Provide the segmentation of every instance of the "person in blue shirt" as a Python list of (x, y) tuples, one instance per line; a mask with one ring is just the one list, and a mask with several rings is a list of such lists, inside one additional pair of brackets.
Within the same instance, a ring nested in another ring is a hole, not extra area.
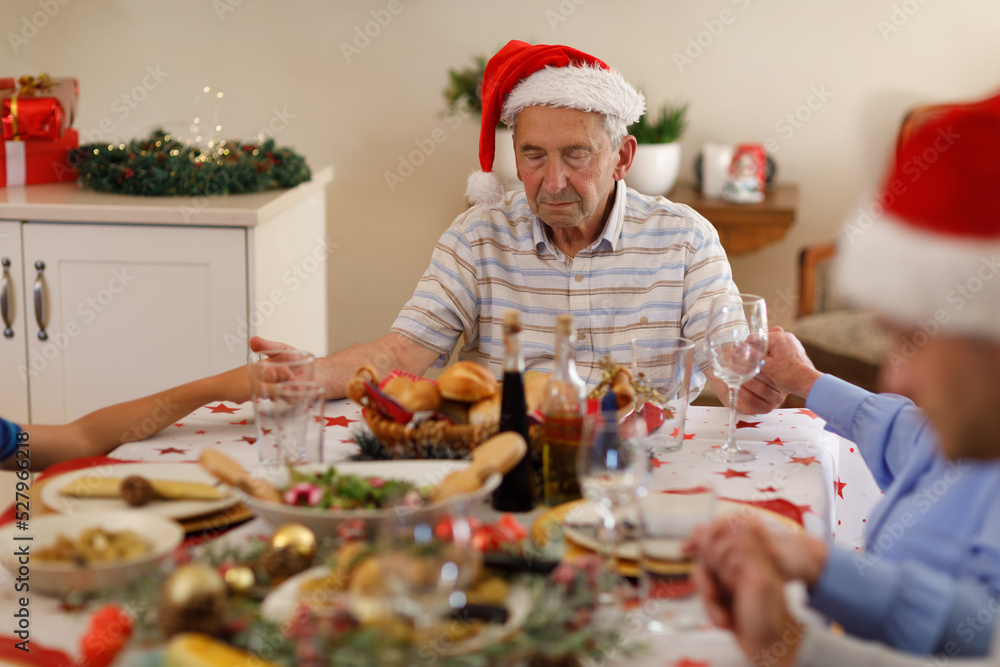
[(19, 425), (0, 417), (0, 466), (7, 469), (26, 468), (37, 471), (59, 462), (76, 458), (106, 454), (123, 443), (147, 438), (198, 408), (212, 401), (223, 400), (242, 402), (248, 399), (249, 383), (246, 367), (241, 367), (221, 374), (201, 379), (145, 397), (99, 409), (65, 425)]
[(809, 587), (809, 604), (855, 636), (881, 641), (896, 648), (919, 654), (948, 651), (950, 655), (984, 655), (992, 638), (992, 625), (978, 629), (967, 621), (1000, 594), (1000, 465), (949, 461), (940, 451), (936, 436), (924, 412), (903, 396), (872, 393), (815, 369), (796, 337), (777, 328), (771, 334), (766, 365), (770, 381), (781, 390), (806, 399), (806, 407), (827, 421), (827, 429), (856, 443), (884, 496), (868, 518), (864, 552), (849, 551), (807, 534), (763, 534), (769, 551), (782, 577), (803, 580)]
[[(875, 666), (1000, 665), (1000, 600), (996, 598), (998, 495), (994, 467), (983, 462), (1000, 459), (1000, 437), (997, 426), (1000, 403), (1000, 235), (1000, 160), (1000, 95), (983, 100), (949, 107), (921, 119), (898, 144), (889, 174), (872, 201), (846, 228), (838, 254), (837, 289), (844, 298), (879, 315), (893, 342), (880, 374), (880, 387), (901, 396), (871, 395), (817, 374), (793, 338), (779, 331), (765, 367), (770, 379), (808, 397), (808, 406), (825, 411), (833, 430), (856, 438), (886, 497), (874, 513), (866, 552), (848, 555), (811, 540), (790, 540), (784, 548), (759, 521), (717, 522), (699, 528), (692, 543), (697, 555), (694, 577), (713, 623), (731, 630), (753, 665)], [(812, 602), (838, 614), (849, 631), (933, 656), (907, 656), (878, 643), (801, 625), (789, 612), (782, 590), (787, 576), (804, 579), (812, 586)], [(988, 649), (986, 659), (965, 658)]]

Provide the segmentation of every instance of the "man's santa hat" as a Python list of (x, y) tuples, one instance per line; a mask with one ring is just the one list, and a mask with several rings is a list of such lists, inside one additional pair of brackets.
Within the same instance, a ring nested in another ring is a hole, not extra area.
[(474, 204), (496, 203), (503, 199), (503, 183), (492, 170), (495, 152), (495, 128), (500, 120), (510, 126), (522, 109), (531, 106), (566, 107), (618, 117), (628, 126), (641, 117), (645, 109), (645, 98), (604, 62), (579, 50), (559, 45), (532, 45), (513, 39), (491, 58), (485, 69), (482, 85), (482, 103), (483, 107), (479, 154), (481, 170), (469, 176), (466, 197)]
[(873, 309), (899, 324), (919, 326), (929, 334), (941, 331), (1000, 339), (1000, 95), (981, 102), (954, 106), (927, 119), (912, 131), (897, 148), (893, 165), (878, 195), (845, 228), (838, 255), (837, 282), (844, 296), (862, 308)]

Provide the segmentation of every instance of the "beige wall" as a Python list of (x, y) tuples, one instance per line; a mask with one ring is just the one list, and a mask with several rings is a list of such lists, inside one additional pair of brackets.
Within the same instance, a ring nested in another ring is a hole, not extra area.
[[(462, 209), (465, 175), (476, 167), (478, 125), (471, 119), (450, 123), (441, 116), (447, 68), (465, 65), (473, 54), (490, 53), (510, 39), (570, 44), (605, 59), (646, 92), (651, 102), (688, 100), (691, 126), (684, 140), (684, 177), (703, 142), (773, 141), (780, 179), (799, 183), (802, 195), (799, 219), (784, 241), (732, 261), (738, 285), (768, 298), (778, 322), (788, 321), (796, 255), (802, 245), (830, 239), (879, 173), (902, 111), (913, 103), (979, 97), (1000, 88), (1000, 4), (993, 0), (796, 0), (637, 0), (459, 1), (269, 2), (262, 0), (85, 1), (81, 0), (5, 0), (0, 73), (16, 75), (41, 71), (79, 77), (81, 93), (77, 126), (85, 138), (120, 141), (144, 134), (158, 123), (182, 133), (195, 116), (222, 123), (221, 137), (251, 137), (272, 123), (279, 143), (299, 149), (316, 168), (331, 164), (337, 169), (329, 204), (330, 237), (339, 245), (329, 264), (331, 350), (384, 333), (422, 272), (437, 236)], [(413, 173), (391, 191), (384, 175), (433, 137), (442, 140)], [(349, 54), (345, 50), (365, 28), (374, 35)], [(675, 57), (699, 41), (704, 45), (680, 66)], [(204, 86), (225, 92), (222, 101), (201, 92)], [(797, 112), (804, 120), (793, 125), (783, 118)]]

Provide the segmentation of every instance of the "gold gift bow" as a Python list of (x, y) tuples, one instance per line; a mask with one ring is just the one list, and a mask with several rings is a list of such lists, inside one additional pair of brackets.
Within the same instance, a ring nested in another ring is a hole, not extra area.
[(17, 124), (18, 114), (18, 97), (23, 94), (32, 95), (39, 92), (48, 90), (53, 85), (50, 76), (46, 73), (42, 71), (37, 78), (30, 75), (21, 76), (18, 80), (18, 88), (13, 95), (10, 103), (12, 122), (11, 126), (14, 139), (16, 141), (22, 140), (19, 136)]

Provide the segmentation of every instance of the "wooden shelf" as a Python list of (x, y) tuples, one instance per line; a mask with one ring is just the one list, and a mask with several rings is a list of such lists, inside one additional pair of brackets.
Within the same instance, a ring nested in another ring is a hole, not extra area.
[(753, 251), (781, 239), (796, 218), (798, 199), (798, 185), (785, 183), (777, 184), (772, 192), (767, 193), (765, 200), (757, 204), (733, 204), (720, 199), (710, 199), (703, 197), (699, 188), (693, 183), (678, 183), (667, 196), (672, 201), (689, 205), (710, 221), (718, 231), (722, 245), (731, 256)]

